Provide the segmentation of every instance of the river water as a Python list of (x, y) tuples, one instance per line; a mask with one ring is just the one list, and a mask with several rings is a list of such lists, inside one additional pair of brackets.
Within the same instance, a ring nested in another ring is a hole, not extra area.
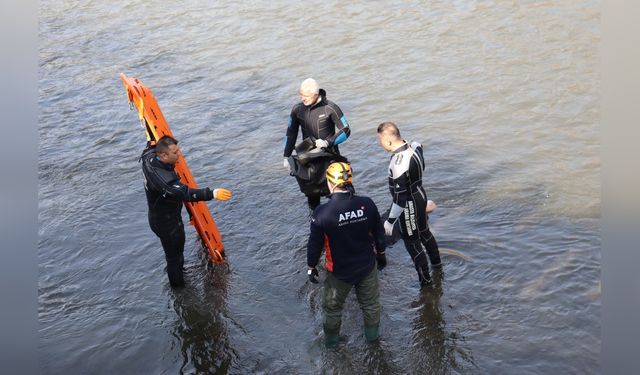
[[(600, 3), (596, 1), (517, 1), (343, 2), (330, 0), (317, 4), (288, 1), (257, 2), (65, 1), (40, 1), (39, 30), (39, 365), (42, 373), (141, 374), (211, 373), (308, 374), (458, 374), (541, 373), (588, 374), (600, 372), (600, 228), (599, 83)], [(380, 121), (398, 122), (405, 139), (423, 142), (427, 164), (424, 180), (429, 197), (440, 205), (429, 221), (441, 248), (457, 251), (465, 257), (443, 254), (444, 272), (437, 286), (420, 291), (412, 264), (401, 242), (388, 249), (389, 266), (381, 273), (381, 342), (369, 346), (364, 340), (361, 314), (353, 295), (346, 301), (339, 349), (327, 351), (322, 346), (321, 288), (306, 281), (307, 209), (305, 199), (280, 163), (288, 113), (297, 100), (298, 83), (312, 75), (349, 118), (353, 134), (340, 148), (353, 164), (356, 190), (373, 198), (383, 212), (391, 205), (386, 185), (388, 155), (376, 143), (375, 130)], [(139, 78), (153, 90), (200, 186), (227, 187), (235, 193), (232, 201), (207, 203), (222, 232), (228, 263), (211, 266), (192, 226), (186, 225), (185, 267), (188, 287), (177, 292), (168, 287), (161, 244), (148, 227), (139, 158), (146, 139), (118, 76), (120, 72)]]

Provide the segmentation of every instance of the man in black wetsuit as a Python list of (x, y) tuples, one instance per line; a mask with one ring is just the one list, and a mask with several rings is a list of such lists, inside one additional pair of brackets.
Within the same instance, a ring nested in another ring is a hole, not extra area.
[(141, 156), (144, 181), (144, 185), (149, 209), (148, 214), (149, 223), (152, 230), (160, 239), (165, 253), (168, 278), (172, 287), (184, 287), (183, 268), (184, 259), (183, 255), (185, 239), (184, 227), (182, 221), (181, 213), (184, 201), (207, 201), (213, 199), (225, 201), (231, 199), (231, 191), (224, 189), (216, 189), (212, 191), (210, 188), (192, 189), (182, 183), (174, 168), (181, 154), (177, 140), (169, 136), (164, 136), (158, 140), (155, 146), (147, 148)]
[(423, 286), (431, 283), (428, 264), (430, 260), (433, 268), (440, 268), (442, 264), (437, 243), (428, 226), (427, 203), (427, 196), (422, 184), (422, 173), (425, 167), (421, 143), (414, 142), (410, 145), (402, 139), (397, 125), (391, 122), (384, 122), (378, 126), (377, 131), (379, 144), (387, 151), (392, 153), (389, 168), (388, 184), (393, 201), (389, 216), (384, 225), (386, 234), (391, 236), (394, 224), (399, 222), (401, 235), (406, 248), (414, 263), (420, 282)]
[[(338, 106), (327, 99), (325, 90), (319, 88), (318, 83), (312, 78), (307, 78), (301, 84), (299, 94), (302, 101), (293, 107), (289, 119), (285, 138), (284, 157), (283, 166), (290, 171), (289, 158), (294, 150), (299, 128), (302, 128), (302, 139), (310, 138), (315, 139), (315, 146), (318, 150), (323, 149), (339, 155), (338, 145), (346, 140), (350, 134), (350, 129), (346, 118)], [(320, 196), (309, 194), (307, 196), (309, 208), (313, 209), (320, 203)]]
[(318, 206), (313, 213), (310, 226), (310, 234), (307, 247), (308, 276), (311, 282), (317, 283), (318, 272), (316, 268), (323, 249), (325, 250), (325, 266), (328, 272), (324, 285), (324, 297), (323, 302), (324, 316), (323, 327), (326, 347), (334, 347), (338, 343), (342, 311), (345, 300), (351, 289), (355, 287), (356, 295), (364, 317), (365, 338), (369, 341), (376, 341), (379, 336), (380, 307), (379, 298), (378, 271), (386, 266), (384, 231), (376, 205), (370, 198), (355, 195), (352, 183), (352, 172), (348, 163), (339, 162), (330, 164), (326, 172), (327, 183), (331, 194), (327, 203)]

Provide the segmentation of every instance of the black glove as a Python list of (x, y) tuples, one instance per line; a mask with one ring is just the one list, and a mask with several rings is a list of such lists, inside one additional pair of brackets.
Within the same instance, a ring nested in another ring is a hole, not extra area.
[(315, 267), (314, 268), (308, 269), (307, 274), (311, 283), (317, 284), (318, 282), (317, 277), (320, 275)]
[(386, 256), (384, 252), (380, 253), (378, 253), (376, 254), (377, 266), (378, 270), (381, 270), (385, 268), (387, 264), (387, 261)]

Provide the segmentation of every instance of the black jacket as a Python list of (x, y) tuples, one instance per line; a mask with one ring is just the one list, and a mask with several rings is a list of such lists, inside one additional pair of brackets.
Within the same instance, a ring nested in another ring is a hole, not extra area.
[(333, 193), (328, 202), (317, 207), (313, 212), (307, 249), (307, 262), (309, 267), (317, 266), (322, 250), (325, 249), (326, 269), (341, 281), (351, 284), (356, 284), (369, 274), (376, 263), (376, 254), (385, 251), (384, 231), (380, 218), (379, 212), (373, 201), (367, 197), (353, 195), (349, 192)]

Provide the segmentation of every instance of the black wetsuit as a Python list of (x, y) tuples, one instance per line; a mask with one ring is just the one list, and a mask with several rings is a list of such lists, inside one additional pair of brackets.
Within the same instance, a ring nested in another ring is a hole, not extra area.
[(184, 285), (183, 273), (185, 233), (181, 215), (183, 201), (197, 201), (210, 200), (214, 197), (210, 188), (192, 189), (180, 182), (180, 178), (176, 173), (173, 166), (163, 163), (158, 159), (154, 148), (147, 148), (141, 156), (145, 190), (149, 209), (148, 216), (150, 226), (153, 232), (160, 238), (165, 254), (167, 265), (167, 272), (171, 286), (180, 286)]
[(376, 262), (376, 253), (381, 253), (385, 251), (384, 232), (377, 207), (370, 198), (354, 195), (350, 192), (331, 193), (328, 203), (318, 206), (313, 212), (307, 249), (307, 262), (309, 267), (316, 267), (323, 249), (325, 250), (326, 269), (338, 279), (352, 285), (357, 283), (370, 273)]
[(393, 223), (398, 219), (403, 240), (406, 248), (413, 261), (421, 282), (426, 282), (430, 280), (428, 263), (431, 262), (432, 266), (440, 266), (441, 262), (437, 243), (428, 226), (428, 216), (426, 212), (427, 195), (422, 185), (422, 173), (425, 168), (422, 147), (419, 143), (415, 142), (410, 145), (406, 143), (394, 151), (390, 161), (388, 182), (393, 201), (388, 221)]
[[(334, 103), (326, 98), (326, 93), (324, 89), (319, 89), (319, 101), (310, 106), (306, 106), (301, 102), (295, 105), (292, 110), (290, 115), (285, 138), (284, 157), (290, 157), (294, 149), (299, 130), (301, 127), (303, 140), (309, 137), (326, 140), (329, 144), (326, 150), (339, 155), (339, 150), (337, 146), (348, 138), (350, 134), (350, 128), (346, 118), (339, 107)], [(313, 209), (319, 204), (321, 196), (307, 195), (309, 206)]]

